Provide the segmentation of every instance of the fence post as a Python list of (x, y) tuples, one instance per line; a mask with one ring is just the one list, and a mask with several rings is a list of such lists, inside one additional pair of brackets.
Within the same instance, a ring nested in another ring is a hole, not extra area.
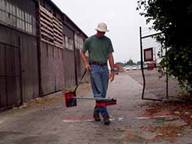
[(141, 61), (141, 68), (143, 80), (143, 84), (142, 95), (142, 99), (144, 99), (145, 85), (145, 79), (143, 67), (143, 53), (142, 40), (142, 28), (141, 27), (139, 28), (140, 32), (140, 47)]

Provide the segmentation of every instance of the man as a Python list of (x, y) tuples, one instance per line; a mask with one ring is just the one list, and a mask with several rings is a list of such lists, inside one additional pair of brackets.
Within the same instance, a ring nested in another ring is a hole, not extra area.
[[(92, 90), (93, 94), (96, 99), (99, 98), (105, 98), (106, 96), (107, 91), (108, 87), (108, 84), (109, 78), (112, 82), (114, 79), (114, 63), (113, 52), (113, 48), (111, 40), (107, 37), (105, 35), (106, 32), (108, 32), (107, 25), (104, 23), (99, 23), (96, 29), (96, 34), (92, 36), (85, 40), (84, 46), (82, 51), (81, 52), (81, 56), (86, 69), (90, 71), (90, 75)], [(104, 124), (109, 126), (110, 122), (109, 115), (106, 106), (101, 106), (98, 100), (96, 100), (96, 105), (94, 111), (93, 118), (94, 116), (95, 121), (100, 121), (100, 113), (103, 118)], [(110, 76), (109, 75), (109, 71), (107, 65), (108, 61), (111, 69)], [(84, 54), (88, 51), (88, 57)]]

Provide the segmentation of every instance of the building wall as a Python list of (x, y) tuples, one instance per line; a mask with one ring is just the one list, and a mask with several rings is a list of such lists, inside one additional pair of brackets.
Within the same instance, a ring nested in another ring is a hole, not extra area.
[[(20, 96), (21, 92), (20, 85), (20, 72), (18, 68), (20, 66), (19, 57), (19, 47), (14, 45), (7, 45), (7, 43), (0, 42), (0, 109), (2, 109), (10, 106), (19, 104), (20, 102)], [(2, 32), (1, 29), (2, 30), (0, 26), (0, 33)]]
[[(24, 0), (26, 1), (20, 0), (1, 0), (0, 3), (0, 23), (4, 24), (18, 30), (34, 35), (36, 34), (36, 25), (35, 10), (35, 4), (33, 0)], [(27, 6), (26, 4), (27, 2)]]
[(40, 62), (41, 68), (40, 66), (41, 72), (41, 95), (44, 95), (58, 91), (63, 90), (65, 86), (64, 85), (65, 82), (64, 77), (64, 42), (63, 31), (62, 14), (55, 10), (51, 3), (47, 1), (41, 0), (39, 4), (40, 18)]
[[(72, 87), (77, 83), (80, 76), (81, 70), (80, 53), (79, 55), (80, 50), (78, 49), (82, 48), (83, 42), (85, 38), (71, 20), (57, 9), (50, 1), (41, 0), (39, 4), (40, 18), (40, 49), (41, 49), (40, 53), (41, 57), (41, 86), (42, 90), (41, 94), (44, 95), (67, 88)], [(79, 32), (81, 34), (75, 34)]]
[(63, 59), (64, 59), (63, 54), (63, 49), (56, 48), (44, 42), (41, 42), (41, 79), (42, 93), (40, 94), (44, 95), (58, 91), (64, 89), (64, 69), (63, 64), (64, 66)]
[(0, 0), (0, 109), (21, 105), (24, 102), (34, 98), (75, 86), (82, 72), (82, 66), (79, 53), (86, 35), (64, 14), (49, 0)]
[(39, 96), (39, 90), (38, 79), (39, 79), (38, 72), (37, 50), (36, 31), (35, 6), (34, 2), (28, 0), (30, 6), (24, 6), (24, 1), (18, 0), (0, 0), (0, 38), (1, 52), (0, 50), (1, 59), (0, 72), (1, 70), (0, 77), (1, 84), (0, 89), (0, 108), (5, 108), (10, 107), (21, 104), (22, 102)]

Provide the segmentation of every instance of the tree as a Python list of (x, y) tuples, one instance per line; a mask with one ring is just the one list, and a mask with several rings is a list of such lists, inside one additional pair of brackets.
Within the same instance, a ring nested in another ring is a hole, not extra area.
[(135, 64), (132, 59), (128, 59), (130, 60), (125, 64), (128, 65), (135, 65)]
[(176, 6), (176, 0), (138, 0), (138, 5), (137, 10), (140, 10), (141, 15), (147, 18), (146, 21), (147, 23), (152, 22), (152, 28), (157, 31), (161, 31), (163, 33), (156, 37), (157, 41), (161, 42), (162, 46), (167, 49), (166, 56), (162, 59), (161, 63), (162, 67), (166, 67), (169, 74), (175, 76), (179, 81), (182, 86), (187, 86), (192, 87), (192, 38), (191, 40), (192, 28), (191, 30), (192, 24), (191, 20), (192, 18), (192, 1), (182, 1)]

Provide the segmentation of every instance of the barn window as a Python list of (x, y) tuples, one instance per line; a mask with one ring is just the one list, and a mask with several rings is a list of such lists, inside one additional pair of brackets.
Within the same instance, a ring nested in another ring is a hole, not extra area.
[(5, 22), (6, 18), (6, 13), (4, 11), (0, 11), (0, 21)]
[(72, 50), (73, 50), (73, 39), (69, 38), (69, 49)]
[(14, 5), (10, 4), (10, 14), (16, 16), (16, 9)]
[(68, 38), (69, 37), (65, 36), (65, 48), (69, 49), (69, 45)]
[(30, 14), (26, 13), (25, 14), (25, 21), (29, 23), (32, 23), (32, 16)]
[(10, 13), (10, 5), (7, 1), (6, 6), (6, 12)]
[(24, 22), (25, 19), (24, 12), (25, 11), (21, 10), (21, 17), (20, 17)]
[[(35, 34), (35, 26), (36, 26), (35, 22), (35, 18), (31, 17), (33, 16), (31, 15), (25, 11), (24, 11), (15, 5), (5, 0), (0, 0), (0, 22), (1, 22), (7, 25), (10, 25), (26, 32)], [(34, 28), (33, 26), (34, 24)]]
[(0, 0), (0, 10), (5, 11), (6, 9), (5, 1), (4, 0)]
[(83, 45), (83, 41), (82, 37), (77, 34), (75, 34), (75, 47), (78, 49), (82, 49)]
[(21, 11), (17, 6), (17, 12), (16, 13), (18, 18), (21, 18)]

